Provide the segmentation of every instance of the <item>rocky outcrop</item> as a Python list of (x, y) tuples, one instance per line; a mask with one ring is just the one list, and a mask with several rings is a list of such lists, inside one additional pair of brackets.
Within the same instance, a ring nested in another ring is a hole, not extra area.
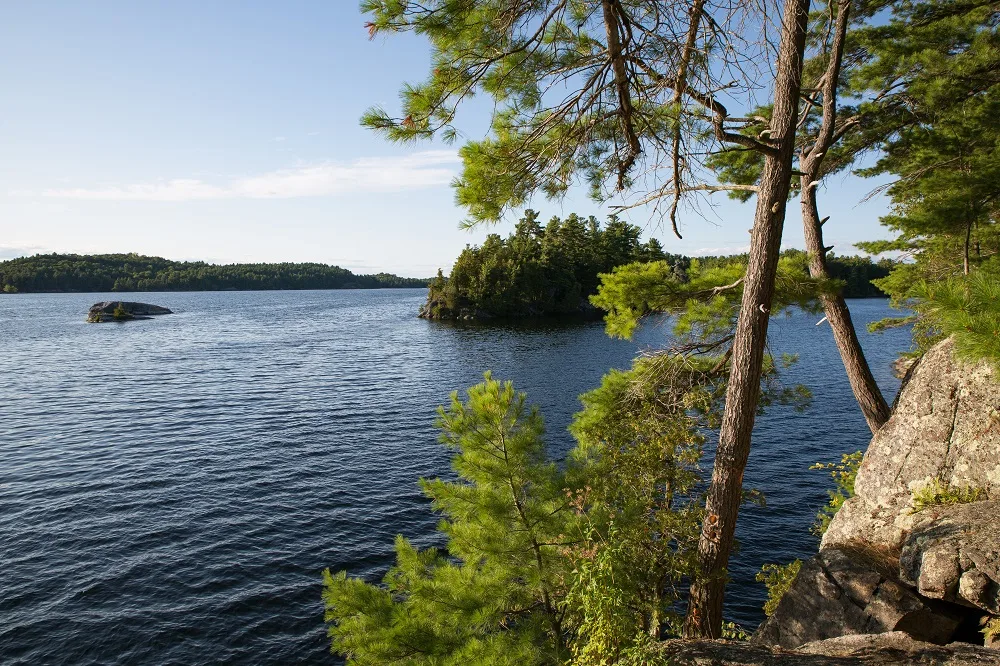
[(173, 313), (169, 308), (139, 302), (117, 301), (107, 301), (97, 303), (90, 308), (87, 321), (94, 323), (113, 321), (122, 321), (136, 319), (147, 319), (153, 316)]
[(476, 320), (480, 321), (492, 319), (494, 315), (483, 310), (471, 308), (467, 308), (453, 309), (448, 307), (445, 301), (436, 299), (432, 299), (429, 297), (427, 302), (422, 305), (418, 314), (418, 318), (438, 320)]
[(650, 662), (658, 666), (924, 666), (1000, 666), (1000, 652), (986, 647), (960, 643), (941, 646), (915, 640), (904, 632), (892, 632), (873, 635), (855, 635), (809, 643), (795, 650), (787, 650), (776, 647), (726, 641), (689, 641), (677, 640), (664, 642), (660, 647), (659, 659)]
[(843, 636), (875, 634), (900, 630), (919, 640), (939, 644), (948, 643), (964, 618), (963, 613), (948, 604), (922, 598), (899, 581), (897, 561), (878, 552), (853, 547), (849, 549), (826, 549), (804, 563), (791, 587), (782, 597), (774, 613), (758, 629), (751, 640), (755, 643), (790, 648), (796, 648), (807, 643)]
[(873, 438), (862, 463), (855, 484), (855, 495), (840, 509), (823, 538), (822, 549), (860, 542), (899, 552), (916, 519), (911, 510), (911, 490), (936, 478), (947, 486), (982, 488), (988, 498), (1000, 498), (1000, 386), (996, 372), (989, 363), (964, 364), (953, 356), (953, 341), (948, 339), (931, 348), (911, 371), (897, 401), (893, 416)]
[[(979, 629), (988, 616), (1000, 615), (1000, 533), (995, 522), (1000, 513), (1000, 386), (996, 372), (988, 363), (965, 364), (955, 359), (953, 342), (946, 339), (908, 370), (891, 419), (872, 439), (855, 480), (855, 495), (843, 505), (825, 534), (818, 555), (806, 562), (772, 614), (759, 628), (752, 640), (754, 645), (854, 660), (842, 663), (959, 664), (1000, 663), (1000, 651), (951, 641), (983, 642)], [(770, 661), (734, 663), (812, 663)]]
[(961, 604), (980, 609), (994, 615), (1000, 615), (1000, 532), (996, 523), (1000, 513), (1000, 501), (993, 500), (946, 506), (929, 507), (915, 515), (912, 529), (903, 542), (900, 560), (900, 571), (903, 582), (915, 588), (922, 596)]
[(910, 370), (915, 366), (919, 359), (911, 356), (901, 356), (891, 363), (892, 374), (898, 379), (905, 379)]

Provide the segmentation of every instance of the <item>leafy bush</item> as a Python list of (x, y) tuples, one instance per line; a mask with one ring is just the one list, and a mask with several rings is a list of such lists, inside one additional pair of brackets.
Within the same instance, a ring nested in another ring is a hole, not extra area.
[(932, 478), (911, 488), (911, 513), (916, 513), (932, 506), (941, 506), (970, 503), (986, 499), (986, 492), (984, 488), (968, 486), (953, 486), (947, 483), (940, 478)]
[(801, 568), (802, 561), (797, 559), (784, 565), (770, 563), (764, 564), (761, 570), (755, 577), (757, 581), (765, 584), (768, 591), (768, 599), (764, 606), (764, 611), (767, 616), (773, 615), (781, 599), (790, 588)]
[(819, 470), (830, 470), (830, 475), (834, 481), (834, 488), (828, 491), (829, 503), (821, 509), (811, 530), (815, 535), (823, 537), (834, 517), (846, 500), (854, 495), (854, 485), (859, 468), (863, 458), (863, 452), (858, 451), (853, 453), (842, 455), (840, 463), (817, 463), (811, 466), (810, 469)]
[(986, 620), (981, 631), (987, 644), (1000, 639), (1000, 617), (993, 617)]

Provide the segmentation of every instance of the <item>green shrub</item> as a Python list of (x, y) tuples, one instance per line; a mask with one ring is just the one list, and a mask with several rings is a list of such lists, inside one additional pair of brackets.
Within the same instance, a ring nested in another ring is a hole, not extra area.
[(986, 643), (989, 644), (1000, 638), (1000, 617), (992, 617), (984, 622), (981, 632), (984, 636)]
[(771, 563), (765, 564), (756, 576), (756, 580), (765, 584), (768, 590), (768, 599), (764, 606), (764, 611), (767, 616), (773, 615), (781, 599), (790, 588), (801, 568), (802, 561), (797, 559), (787, 564), (783, 565)]
[(922, 485), (911, 489), (911, 502), (912, 506), (911, 513), (916, 513), (928, 507), (972, 503), (986, 498), (985, 488), (969, 486), (953, 486), (945, 482), (940, 478), (932, 478)]
[(863, 458), (863, 452), (859, 451), (842, 455), (840, 463), (817, 463), (811, 466), (810, 469), (819, 470), (830, 470), (830, 474), (834, 481), (835, 487), (828, 491), (829, 503), (821, 509), (811, 530), (815, 534), (821, 537), (827, 530), (833, 518), (847, 499), (854, 495), (854, 486), (859, 467)]

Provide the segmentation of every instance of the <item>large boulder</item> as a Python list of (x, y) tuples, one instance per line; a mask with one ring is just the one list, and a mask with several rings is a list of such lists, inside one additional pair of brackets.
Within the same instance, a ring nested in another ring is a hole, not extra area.
[(923, 596), (962, 604), (981, 609), (993, 615), (1000, 615), (1000, 533), (995, 522), (1000, 515), (1000, 501), (990, 500), (957, 505), (929, 507), (914, 515), (912, 529), (903, 542), (900, 560), (900, 574), (903, 582), (915, 588)]
[(152, 316), (168, 314), (172, 314), (171, 309), (146, 303), (123, 301), (105, 301), (94, 304), (90, 309), (88, 315), (88, 322), (97, 323), (111, 321), (119, 321), (135, 319), (146, 319)]
[(838, 512), (824, 536), (821, 547), (826, 548), (861, 542), (898, 553), (914, 525), (915, 517), (911, 510), (911, 490), (936, 478), (948, 486), (982, 488), (987, 498), (1000, 498), (1000, 386), (996, 372), (989, 363), (966, 364), (954, 358), (954, 341), (948, 338), (929, 350), (910, 372), (897, 400), (893, 416), (873, 438), (859, 470), (855, 485), (855, 494)]
[(976, 645), (958, 643), (942, 646), (917, 641), (902, 631), (873, 635), (854, 635), (814, 642), (791, 651), (782, 648), (727, 641), (698, 640), (694, 641), (677, 640), (667, 641), (660, 645), (658, 658), (649, 660), (651, 665), (660, 666), (904, 666), (1000, 666), (1000, 651)]
[(752, 642), (791, 649), (813, 642), (848, 635), (864, 635), (904, 630), (915, 639), (938, 644), (948, 643), (964, 618), (964, 613), (949, 604), (922, 598), (902, 584), (898, 578), (898, 561), (875, 550), (864, 550), (856, 547), (827, 549), (803, 563), (795, 580), (782, 597), (775, 611), (755, 632)]

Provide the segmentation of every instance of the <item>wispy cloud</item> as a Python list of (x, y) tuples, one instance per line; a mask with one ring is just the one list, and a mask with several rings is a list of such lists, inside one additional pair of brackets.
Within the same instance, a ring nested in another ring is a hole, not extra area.
[(41, 246), (16, 246), (0, 245), (0, 260), (4, 260), (34, 255), (43, 252), (48, 251), (48, 249)]
[(394, 157), (363, 158), (350, 162), (323, 162), (233, 179), (223, 183), (211, 183), (199, 179), (187, 178), (90, 188), (47, 189), (40, 192), (16, 192), (12, 194), (64, 199), (115, 201), (159, 201), (174, 202), (223, 199), (256, 199), (330, 196), (347, 193), (370, 193), (393, 192), (446, 185), (453, 179), (459, 158), (455, 151), (435, 150)]

